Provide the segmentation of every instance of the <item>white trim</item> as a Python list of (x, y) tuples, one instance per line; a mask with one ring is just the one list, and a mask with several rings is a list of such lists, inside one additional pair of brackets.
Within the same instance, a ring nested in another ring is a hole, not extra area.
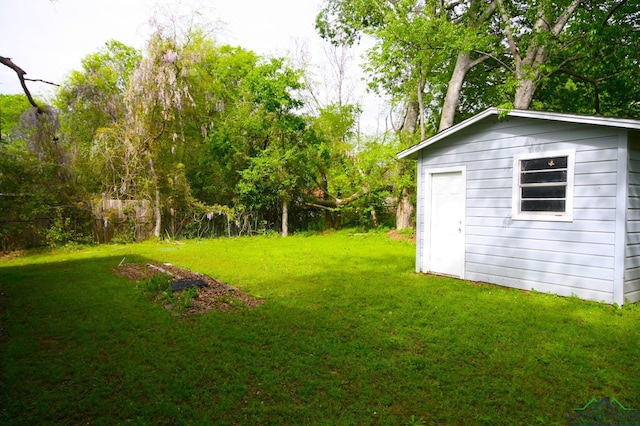
[[(574, 148), (568, 150), (546, 151), (541, 152), (518, 154), (514, 156), (513, 165), (512, 196), (512, 220), (557, 221), (569, 222), (573, 221), (573, 198), (575, 182), (574, 180), (575, 168), (575, 158), (576, 152)], [(560, 156), (567, 156), (567, 175), (565, 212), (520, 212), (520, 162), (523, 160), (550, 157), (558, 157)]]
[(416, 158), (417, 152), (428, 146), (433, 144), (469, 126), (490, 116), (495, 116), (516, 117), (585, 124), (640, 130), (640, 120), (615, 118), (607, 117), (572, 114), (566, 114), (540, 111), (526, 110), (519, 110), (515, 109), (510, 111), (492, 107), (437, 134), (397, 154), (397, 157), (401, 159), (408, 158)]
[(422, 250), (419, 269), (425, 272), (430, 272), (430, 264), (429, 251), (431, 247), (431, 235), (428, 231), (431, 227), (431, 216), (432, 178), (434, 174), (455, 173), (460, 173), (462, 182), (462, 211), (461, 236), (462, 240), (461, 251), (459, 254), (462, 267), (458, 278), (465, 279), (466, 271), (466, 203), (467, 199), (466, 192), (467, 183), (466, 176), (466, 166), (454, 166), (449, 167), (430, 169), (425, 170), (424, 185), (424, 201), (423, 205), (424, 219), (424, 223), (422, 233), (424, 237)]
[(627, 136), (619, 135), (618, 140), (617, 179), (615, 236), (614, 251), (614, 268), (612, 288), (612, 294), (613, 302), (621, 307), (625, 302), (625, 297), (624, 290), (625, 278), (627, 230), (628, 184), (629, 157), (628, 152)]
[(427, 192), (424, 190), (425, 182), (422, 173), (423, 165), (420, 158), (417, 163), (417, 185), (416, 190), (418, 195), (416, 209), (416, 262), (415, 264), (416, 272), (427, 272), (422, 270), (422, 258), (424, 251), (423, 247), (424, 243), (423, 239), (425, 234), (424, 226), (424, 222), (421, 217), (424, 210), (424, 205), (425, 205), (423, 192)]
[(415, 157), (418, 151), (440, 140), (445, 138), (451, 134), (453, 134), (483, 119), (488, 116), (495, 114), (497, 110), (494, 108), (489, 108), (483, 112), (464, 121), (441, 132), (432, 137), (425, 140), (399, 153), (397, 157), (401, 159)]

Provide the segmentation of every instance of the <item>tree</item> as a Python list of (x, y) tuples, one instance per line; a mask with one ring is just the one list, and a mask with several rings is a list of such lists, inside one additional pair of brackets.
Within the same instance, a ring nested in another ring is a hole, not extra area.
[[(368, 69), (373, 81), (392, 96), (396, 94), (408, 106), (403, 128), (413, 130), (412, 121), (426, 122), (425, 113), (435, 116), (441, 110), (439, 132), (453, 124), (455, 115), (464, 118), (493, 103), (528, 109), (534, 100), (538, 89), (544, 85), (546, 93), (552, 93), (552, 83), (561, 81), (560, 74), (570, 75), (583, 86), (589, 86), (597, 100), (604, 81), (613, 82), (617, 75), (632, 76), (637, 68), (637, 56), (633, 51), (633, 40), (637, 40), (638, 2), (628, 0), (610, 0), (603, 2), (591, 2), (576, 0), (553, 0), (541, 2), (530, 0), (504, 0), (435, 2), (414, 0), (396, 1), (379, 1), (327, 0), (317, 20), (317, 28), (323, 36), (337, 43), (352, 43), (364, 34), (372, 35), (378, 43), (369, 54)], [(617, 59), (613, 61), (602, 60), (603, 52)], [(629, 105), (632, 97), (627, 95), (623, 104)], [(576, 84), (565, 79), (571, 89)], [(607, 45), (619, 47), (606, 50)], [(539, 100), (535, 107), (543, 107)], [(588, 68), (590, 72), (577, 71)], [(625, 86), (621, 81), (616, 86)]]
[(226, 46), (216, 46), (209, 40), (204, 47), (201, 62), (190, 76), (190, 92), (197, 106), (194, 117), (186, 122), (187, 127), (196, 127), (193, 132), (197, 130), (202, 140), (187, 170), (187, 175), (195, 196), (204, 203), (211, 204), (231, 205), (236, 195), (235, 190), (241, 177), (238, 172), (248, 167), (248, 159), (257, 153), (259, 145), (254, 142), (259, 139), (259, 119), (247, 79), (257, 66), (260, 58), (254, 53), (238, 47)]
[(328, 0), (318, 16), (316, 26), (322, 36), (338, 44), (349, 44), (358, 40), (361, 34), (372, 35), (377, 42), (376, 46), (370, 50), (367, 70), (372, 78), (372, 86), (405, 103), (409, 120), (405, 120), (404, 128), (411, 130), (418, 128), (414, 123), (419, 123), (421, 138), (426, 137), (426, 114), (437, 114), (434, 109), (442, 110), (439, 128), (441, 130), (452, 125), (466, 74), (473, 68), (491, 56), (487, 53), (493, 41), (487, 34), (489, 19), (495, 10), (496, 2), (471, 1), (447, 3), (411, 0), (397, 1), (376, 1)]
[(546, 66), (547, 77), (541, 81), (533, 101), (553, 111), (567, 111), (625, 117), (640, 117), (640, 88), (636, 83), (640, 77), (638, 46), (640, 42), (640, 14), (637, 1), (604, 1), (591, 4), (586, 4), (576, 10), (574, 18), (568, 25), (565, 36), (565, 48), (554, 56)]
[(26, 83), (28, 81), (37, 81), (53, 85), (57, 85), (54, 83), (39, 79), (32, 79), (25, 77), (27, 73), (21, 68), (13, 62), (11, 58), (0, 56), (0, 64), (1, 64), (13, 70), (16, 74), (21, 84), (22, 89), (30, 104), (40, 112), (44, 112), (43, 106), (39, 103), (36, 102), (36, 101), (30, 92)]
[(514, 65), (513, 74), (516, 88), (513, 102), (513, 106), (518, 109), (528, 109), (532, 101), (540, 80), (544, 75), (544, 68), (552, 55), (560, 50), (559, 37), (580, 4), (580, 0), (549, 2), (542, 2), (534, 6), (528, 2), (510, 1), (508, 5), (505, 0), (498, 0), (498, 5), (510, 54)]
[(240, 199), (255, 207), (268, 206), (274, 200), (278, 200), (281, 210), (281, 236), (288, 236), (289, 210), (290, 204), (294, 199), (300, 185), (300, 178), (303, 174), (303, 152), (305, 123), (303, 119), (295, 113), (303, 104), (291, 93), (301, 87), (300, 72), (286, 66), (283, 59), (272, 58), (271, 60), (255, 68), (247, 77), (247, 82), (258, 117), (257, 128), (261, 131), (256, 134), (259, 139), (253, 141), (261, 146), (256, 155), (250, 158), (250, 166), (241, 172), (242, 179), (238, 185)]
[(28, 238), (29, 234), (44, 237), (49, 244), (66, 243), (75, 233), (72, 219), (83, 214), (79, 194), (70, 160), (70, 153), (68, 147), (60, 136), (58, 114), (51, 107), (45, 106), (40, 110), (31, 106), (21, 114), (17, 123), (13, 124), (10, 132), (0, 143), (0, 215), (3, 219), (0, 229), (0, 236), (3, 246), (14, 248), (37, 243), (33, 238)]
[[(191, 56), (184, 46), (184, 41), (178, 40), (175, 34), (166, 35), (159, 29), (150, 39), (147, 49), (147, 55), (133, 73), (125, 98), (127, 112), (123, 125), (118, 126), (119, 132), (131, 160), (129, 164), (134, 172), (131, 176), (124, 175), (125, 179), (143, 179), (137, 183), (140, 196), (151, 198), (154, 221), (153, 235), (157, 238), (161, 238), (162, 228), (162, 182), (166, 180), (167, 172), (176, 165), (174, 154), (186, 140), (182, 132), (183, 118), (182, 111), (193, 104), (185, 77), (193, 65), (198, 59)], [(159, 162), (165, 158), (166, 163)]]
[(112, 183), (116, 177), (111, 175), (116, 168), (119, 147), (98, 143), (105, 140), (105, 135), (112, 134), (113, 128), (124, 121), (126, 114), (125, 95), (132, 75), (142, 58), (140, 51), (116, 41), (112, 40), (105, 43), (104, 47), (95, 53), (87, 55), (81, 62), (82, 66), (81, 70), (74, 70), (58, 89), (54, 103), (61, 115), (62, 135), (72, 150), (71, 157), (77, 177), (88, 193), (106, 192), (110, 194), (115, 193), (114, 185), (104, 186), (105, 178)]

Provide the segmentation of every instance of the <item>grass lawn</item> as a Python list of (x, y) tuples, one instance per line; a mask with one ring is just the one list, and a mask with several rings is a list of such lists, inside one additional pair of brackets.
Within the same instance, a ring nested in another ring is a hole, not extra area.
[[(224, 424), (292, 424), (349, 425), (372, 424), (568, 424), (567, 413), (594, 398), (615, 397), (627, 407), (640, 409), (640, 306), (630, 305), (619, 310), (607, 305), (414, 273), (414, 244), (390, 239), (383, 233), (355, 234), (346, 231), (326, 235), (248, 238), (89, 247), (80, 250), (31, 253), (0, 261), (0, 424)], [(207, 274), (266, 302), (257, 308), (210, 312), (199, 316), (176, 316), (145, 294), (144, 283), (130, 281), (112, 271), (122, 262), (165, 262)]]

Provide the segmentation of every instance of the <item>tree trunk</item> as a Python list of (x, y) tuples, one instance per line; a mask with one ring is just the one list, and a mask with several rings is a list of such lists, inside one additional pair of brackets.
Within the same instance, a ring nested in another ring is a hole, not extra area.
[(463, 84), (471, 62), (471, 53), (459, 53), (457, 57), (454, 69), (450, 79), (448, 83), (447, 92), (444, 100), (438, 132), (442, 131), (454, 125), (455, 114), (458, 106)]
[(280, 234), (284, 237), (288, 237), (288, 201), (285, 197), (282, 200), (282, 234)]
[(378, 228), (380, 223), (379, 222), (378, 214), (377, 213), (375, 209), (376, 208), (372, 208), (370, 212), (374, 228)]
[[(468, 72), (477, 65), (485, 61), (489, 56), (482, 56), (474, 60), (471, 57), (471, 52), (459, 52), (457, 56), (453, 72), (448, 82), (447, 91), (443, 105), (440, 123), (438, 131), (442, 131), (452, 126), (455, 121), (455, 114), (458, 107), (464, 81)], [(480, 14), (476, 18), (477, 24), (481, 24), (489, 20), (495, 11), (498, 5), (498, 0), (492, 0)], [(477, 1), (472, 1), (470, 10), (477, 10), (472, 6)]]
[(153, 234), (158, 240), (161, 236), (161, 225), (162, 221), (161, 217), (160, 200), (160, 193), (158, 181), (154, 166), (153, 158), (149, 155), (149, 160), (150, 172), (154, 187), (155, 195), (155, 202), (153, 203), (154, 227)]
[(410, 202), (408, 191), (404, 188), (400, 197), (396, 211), (396, 229), (399, 230), (408, 228), (412, 227), (411, 220), (414, 209), (414, 205)]
[(533, 80), (529, 79), (524, 79), (520, 81), (514, 97), (514, 109), (529, 109), (534, 95), (537, 88), (537, 84)]
[(419, 72), (420, 74), (418, 82), (418, 89), (417, 94), (419, 110), (420, 132), (420, 141), (425, 139), (426, 126), (425, 121), (425, 110), (423, 98), (423, 92), (424, 86), (422, 74), (422, 70), (420, 68)]
[(336, 209), (331, 211), (327, 210), (325, 213), (325, 225), (327, 229), (339, 230), (341, 227), (341, 213), (339, 209)]
[(406, 131), (411, 134), (415, 133), (418, 121), (419, 113), (419, 106), (417, 102), (413, 101), (409, 101), (406, 106), (406, 111), (404, 120), (402, 124), (401, 130)]
[(438, 132), (445, 130), (453, 125), (455, 121), (455, 114), (458, 107), (463, 85), (466, 78), (467, 73), (476, 66), (488, 59), (488, 56), (482, 56), (474, 60), (471, 59), (471, 52), (459, 53), (456, 59), (454, 69), (448, 83), (447, 89), (447, 93), (444, 100)]
[[(498, 0), (498, 5), (504, 23), (508, 46), (514, 59), (515, 65), (515, 77), (518, 83), (514, 99), (514, 108), (521, 109), (529, 109), (540, 79), (543, 75), (542, 69), (554, 52), (547, 46), (538, 43), (534, 40), (526, 51), (523, 58), (517, 44), (519, 40), (514, 34), (510, 24), (511, 20), (502, 0)], [(549, 19), (543, 6), (538, 6), (537, 18), (533, 28), (534, 33), (547, 35), (556, 40), (580, 4), (580, 0), (573, 0), (562, 12), (554, 23)]]

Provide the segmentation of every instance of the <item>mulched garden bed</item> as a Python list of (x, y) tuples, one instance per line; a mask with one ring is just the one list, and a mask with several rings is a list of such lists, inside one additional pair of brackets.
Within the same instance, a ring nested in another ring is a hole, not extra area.
[(169, 264), (154, 263), (144, 264), (129, 263), (114, 268), (115, 272), (133, 281), (145, 281), (157, 274), (166, 274), (170, 276), (171, 284), (173, 292), (179, 292), (189, 288), (197, 288), (198, 295), (192, 299), (191, 306), (184, 311), (182, 315), (192, 315), (203, 314), (213, 310), (228, 311), (244, 307), (253, 308), (262, 305), (264, 301), (248, 295), (236, 288), (203, 274), (198, 273)]

